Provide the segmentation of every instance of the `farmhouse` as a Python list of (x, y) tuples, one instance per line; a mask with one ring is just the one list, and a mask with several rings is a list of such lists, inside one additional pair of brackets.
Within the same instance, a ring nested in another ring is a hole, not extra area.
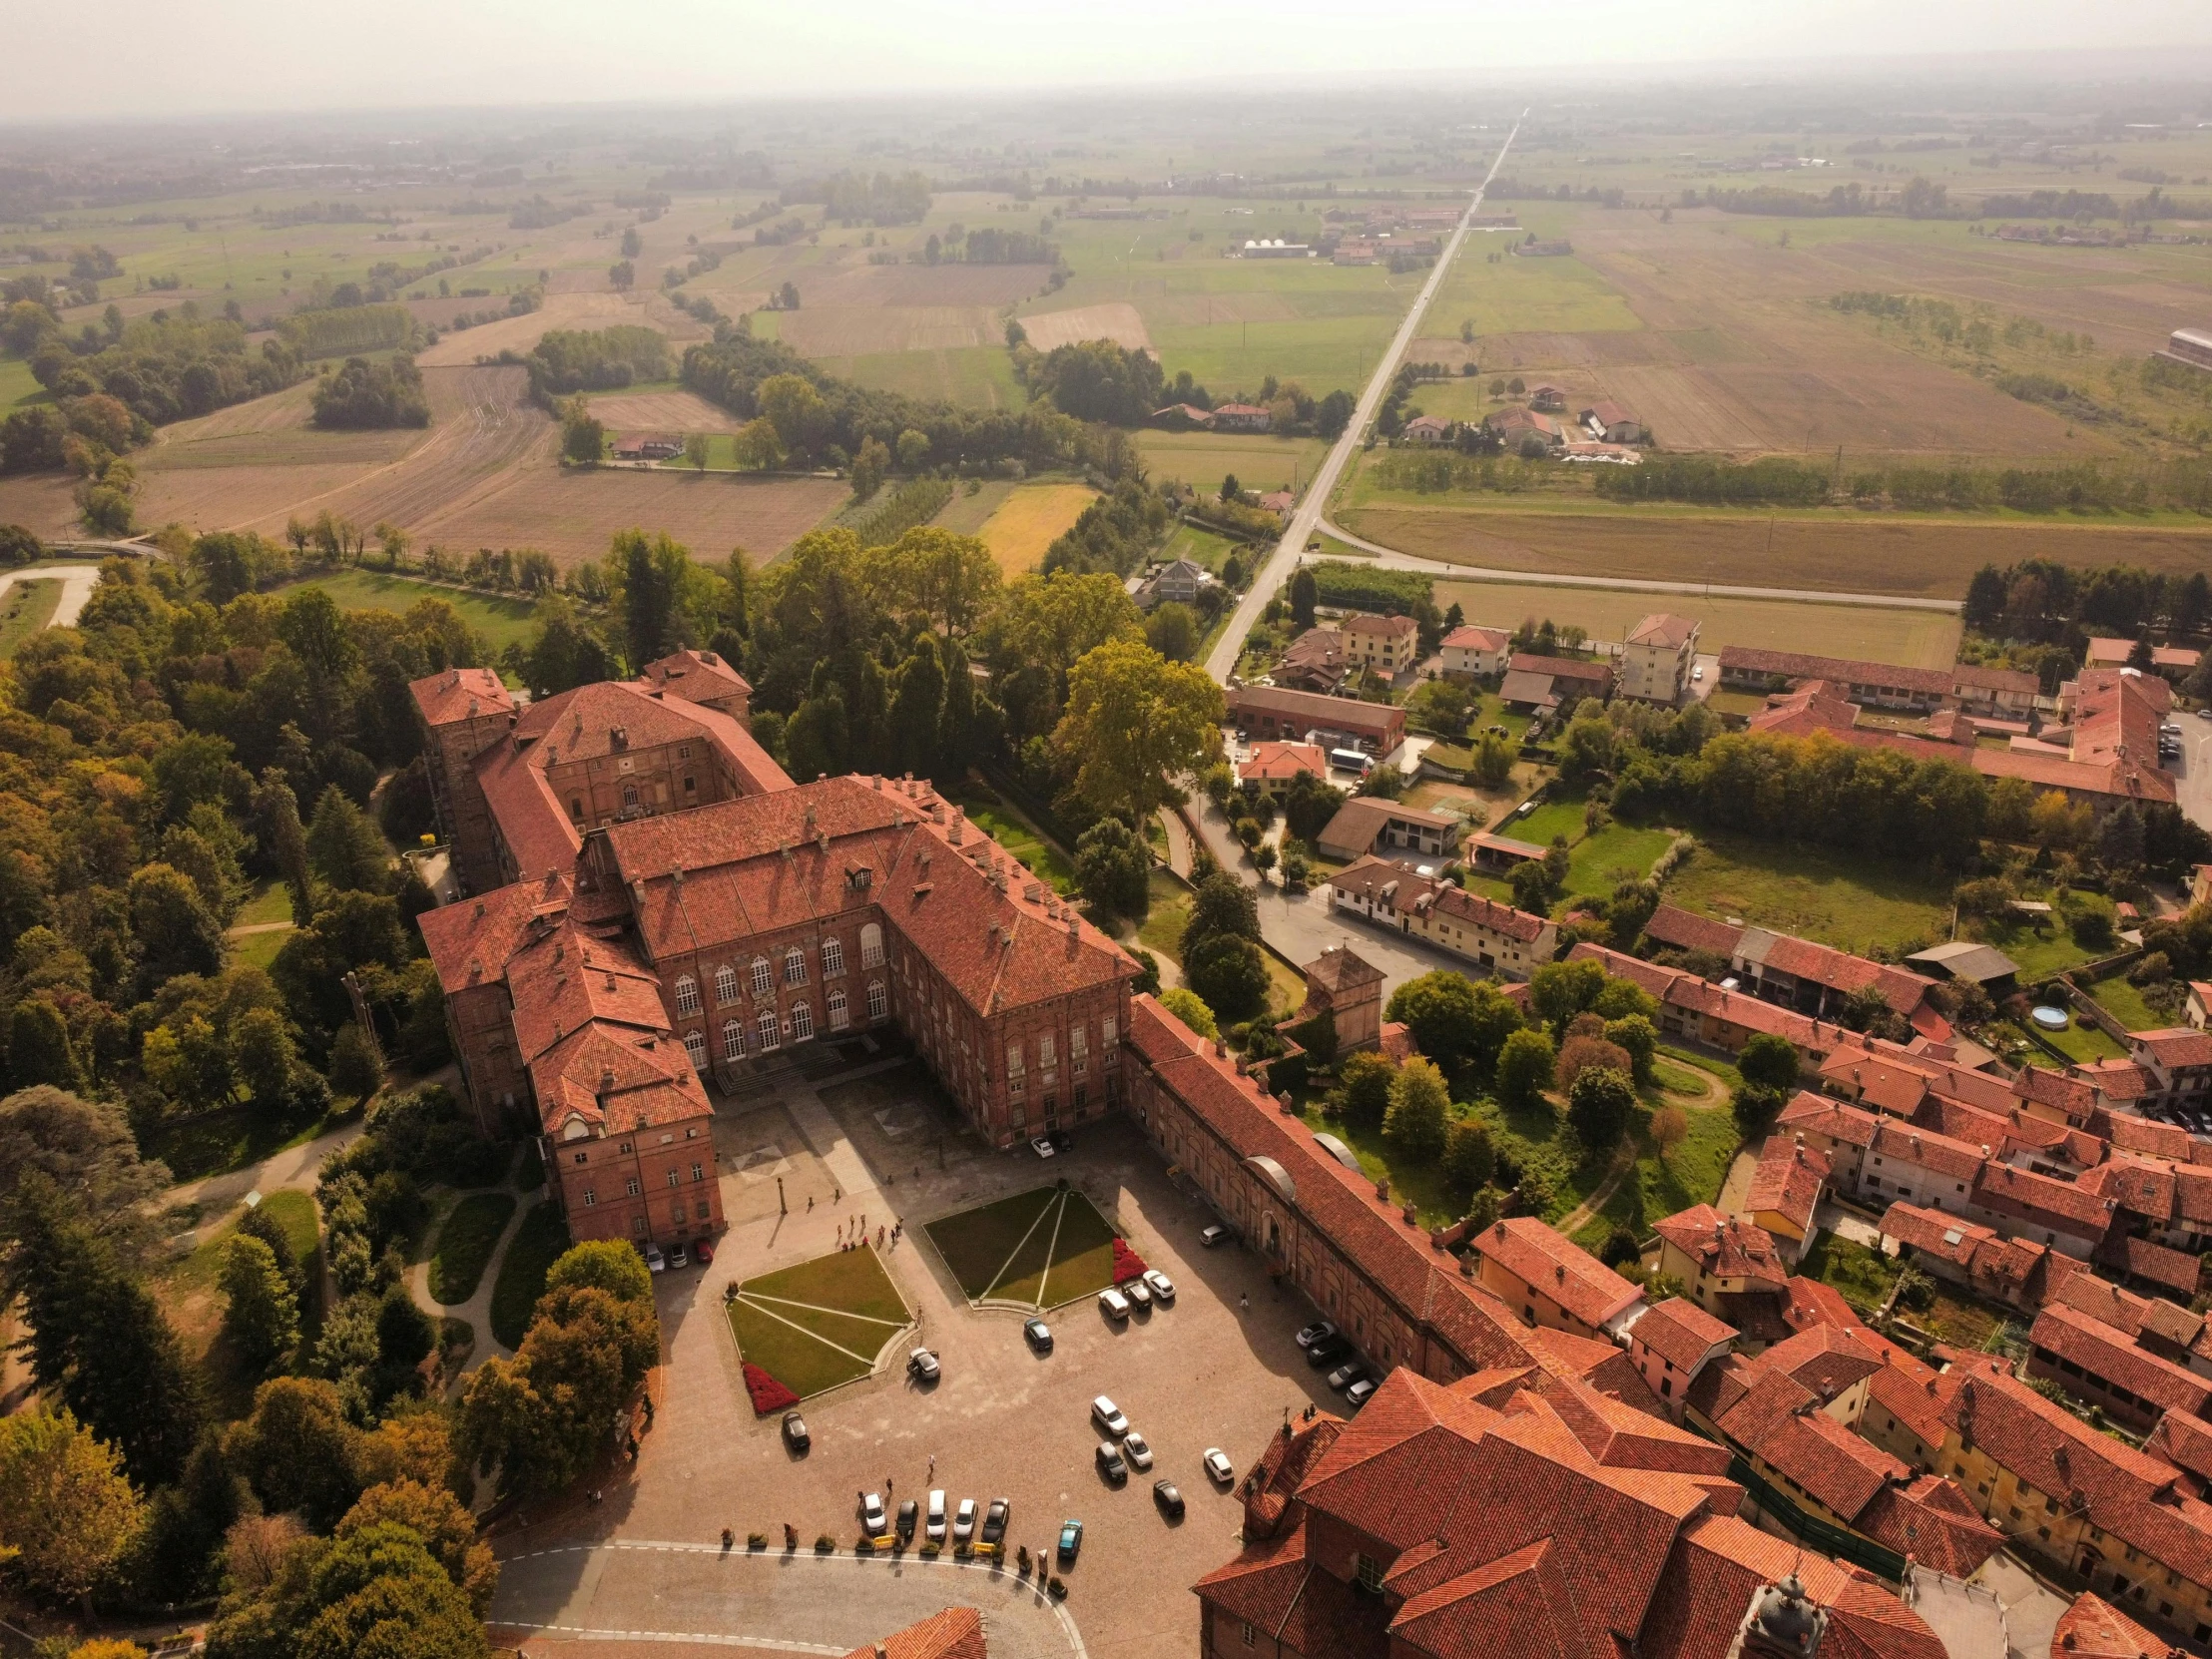
[(1433, 857), (1445, 855), (1456, 844), (1465, 823), (1455, 816), (1404, 806), (1376, 797), (1361, 796), (1348, 799), (1316, 838), (1316, 847), (1326, 858), (1359, 859), (1383, 847)]
[(1565, 389), (1553, 383), (1542, 382), (1528, 388), (1528, 407), (1539, 412), (1554, 413), (1561, 412), (1565, 409), (1568, 395)]
[(1213, 429), (1224, 431), (1265, 432), (1271, 428), (1273, 414), (1267, 407), (1238, 403), (1225, 403), (1216, 406), (1213, 412)]
[(1531, 436), (1548, 448), (1554, 448), (1567, 441), (1559, 423), (1547, 415), (1515, 404), (1487, 414), (1483, 424), (1495, 433), (1509, 451), (1517, 451)]
[(1241, 257), (1250, 260), (1308, 259), (1313, 257), (1314, 251), (1309, 245), (1288, 243), (1280, 239), (1248, 240), (1242, 246)]
[[(2084, 661), (2085, 668), (2117, 670), (2127, 667), (2136, 643), (2125, 638), (2093, 636), (2088, 640)], [(2177, 684), (2192, 672), (2198, 660), (2199, 653), (2184, 648), (2164, 646), (2151, 649), (2151, 670), (2167, 681)]]
[(1728, 645), (1718, 653), (1722, 687), (1761, 695), (1798, 690), (1808, 682), (1825, 682), (1850, 701), (1866, 706), (1926, 713), (1947, 707), (2004, 719), (2023, 719), (2032, 711), (2039, 687), (2034, 674), (1959, 664), (1942, 671)]
[(1573, 252), (1571, 242), (1566, 239), (1537, 240), (1532, 237), (1510, 251), (1518, 257), (1532, 258), (1569, 257)]
[(1163, 603), (1197, 604), (1200, 593), (1216, 579), (1204, 566), (1188, 559), (1178, 559), (1168, 563), (1136, 582), (1131, 596), (1141, 609), (1150, 610)]
[(1294, 778), (1303, 773), (1327, 782), (1328, 768), (1326, 752), (1317, 746), (1297, 743), (1264, 742), (1254, 746), (1251, 756), (1238, 767), (1238, 782), (1255, 786), (1265, 795), (1279, 798)]
[(1258, 737), (1303, 741), (1309, 732), (1319, 732), (1324, 747), (1334, 747), (1340, 742), (1357, 742), (1382, 757), (1394, 752), (1404, 739), (1404, 714), (1395, 707), (1273, 687), (1242, 686), (1230, 688), (1226, 699), (1227, 713), (1234, 724)]
[(1213, 412), (1187, 403), (1178, 403), (1153, 411), (1150, 418), (1155, 423), (1173, 428), (1190, 427), (1211, 429), (1214, 419)]
[(2212, 328), (2182, 328), (2171, 331), (2166, 349), (2152, 353), (2156, 356), (2202, 370), (2212, 370)]
[(1557, 709), (1570, 698), (1606, 698), (1611, 692), (1614, 672), (1611, 663), (1586, 659), (1516, 653), (1509, 659), (1499, 693), (1502, 703), (1509, 708), (1547, 712)]
[(1269, 672), (1268, 677), (1276, 686), (1328, 695), (1337, 694), (1350, 674), (1345, 633), (1336, 627), (1313, 627), (1295, 638), (1281, 660)]
[(1733, 1052), (1740, 1051), (1753, 1034), (1779, 1035), (1797, 1049), (1803, 1071), (1816, 1075), (1829, 1052), (1855, 1035), (1844, 1028), (1796, 1013), (1747, 994), (1710, 983), (1686, 971), (1647, 962), (1584, 940), (1573, 945), (1568, 960), (1596, 959), (1609, 974), (1632, 979), (1659, 1000), (1661, 1030)]
[(1631, 411), (1616, 402), (1601, 399), (1579, 411), (1578, 423), (1598, 440), (1618, 444), (1633, 444), (1641, 441), (1644, 435), (1643, 424)]
[(1685, 951), (1701, 951), (1722, 957), (1742, 985), (1764, 998), (1815, 1016), (1835, 1017), (1847, 1002), (1872, 988), (1892, 1010), (1929, 1036), (1942, 1041), (1951, 1034), (1947, 1021), (1926, 1000), (1936, 982), (1929, 977), (1766, 928), (1720, 921), (1662, 902), (1646, 924), (1645, 936), (1654, 943)]
[(1473, 625), (1462, 625), (1443, 636), (1440, 643), (1441, 671), (1445, 677), (1457, 680), (1483, 679), (1503, 673), (1510, 646), (1510, 637), (1507, 631)]
[(1775, 1239), (1786, 1258), (1794, 1262), (1802, 1257), (1815, 1232), (1814, 1220), (1830, 1176), (1830, 1160), (1818, 1148), (1809, 1148), (1801, 1137), (1794, 1140), (1778, 1134), (1769, 1136), (1742, 1205), (1745, 1216)]
[(1667, 706), (1676, 707), (1691, 695), (1700, 628), (1699, 623), (1663, 612), (1645, 616), (1624, 639), (1618, 665), (1619, 689), (1622, 695)]
[(1438, 416), (1421, 414), (1405, 422), (1400, 433), (1401, 441), (1418, 445), (1435, 445), (1448, 441), (1452, 433), (1453, 422)]
[(1347, 659), (1352, 665), (1389, 678), (1411, 670), (1418, 660), (1418, 627), (1411, 617), (1353, 613), (1344, 620), (1343, 629)]
[(1382, 925), (1417, 935), (1507, 979), (1521, 980), (1555, 955), (1558, 925), (1547, 917), (1524, 912), (1435, 877), (1425, 876), (1382, 858), (1365, 855), (1330, 878), (1331, 907), (1351, 911)]

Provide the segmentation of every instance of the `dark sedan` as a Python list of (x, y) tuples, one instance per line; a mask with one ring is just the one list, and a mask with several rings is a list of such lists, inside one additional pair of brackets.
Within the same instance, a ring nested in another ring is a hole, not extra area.
[(1179, 1520), (1185, 1515), (1185, 1501), (1176, 1484), (1167, 1478), (1155, 1482), (1153, 1489), (1156, 1503), (1166, 1517)]

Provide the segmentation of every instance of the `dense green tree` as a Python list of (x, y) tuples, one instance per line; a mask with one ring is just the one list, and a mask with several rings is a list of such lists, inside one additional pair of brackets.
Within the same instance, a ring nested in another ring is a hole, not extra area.
[(287, 1357), (298, 1340), (298, 1310), (295, 1297), (269, 1246), (258, 1238), (238, 1233), (225, 1245), (219, 1285), (226, 1300), (223, 1332), (250, 1375), (261, 1376)]
[(573, 688), (619, 677), (616, 660), (599, 633), (566, 596), (552, 593), (537, 601), (535, 628), (527, 644), (515, 650), (513, 666), (535, 699), (543, 699)]
[(223, 931), (195, 885), (186, 875), (166, 863), (153, 862), (136, 869), (129, 878), (132, 930), (143, 952), (145, 968), (157, 981), (177, 972), (212, 975), (221, 971), (224, 957)]
[(1146, 642), (1151, 649), (1170, 662), (1189, 662), (1194, 660), (1203, 636), (1203, 630), (1197, 612), (1178, 602), (1166, 602), (1155, 608), (1146, 622)]
[(1633, 1082), (1626, 1072), (1603, 1066), (1582, 1069), (1568, 1090), (1568, 1122), (1592, 1154), (1606, 1154), (1617, 1145), (1625, 1132), (1636, 1104)]
[(382, 1086), (385, 1074), (384, 1064), (376, 1042), (357, 1022), (348, 1022), (339, 1028), (333, 1043), (329, 1072), (332, 1089), (341, 1096), (364, 1099)]
[(124, 1111), (110, 1100), (82, 1098), (56, 1087), (32, 1086), (0, 1099), (0, 1240), (11, 1236), (9, 1219), (18, 1187), (35, 1174), (50, 1183), (76, 1220), (116, 1247), (126, 1261), (135, 1258), (152, 1238), (147, 1206), (169, 1186), (169, 1170), (160, 1162), (142, 1161)]
[(1485, 1077), (1492, 1073), (1498, 1053), (1509, 1034), (1523, 1024), (1519, 1011), (1493, 981), (1471, 981), (1456, 971), (1439, 969), (1405, 982), (1392, 993), (1386, 1008), (1386, 1018), (1406, 1023), (1419, 1050), (1449, 1072), (1468, 1065)]
[(1119, 818), (1106, 817), (1081, 834), (1075, 847), (1075, 876), (1082, 895), (1095, 906), (1134, 918), (1142, 918), (1149, 906), (1150, 855), (1144, 839)]
[(288, 1548), (266, 1583), (227, 1596), (207, 1634), (208, 1659), (485, 1659), (490, 1646), (465, 1594), (419, 1533), (410, 1527), (381, 1519), (335, 1539), (303, 1538)]
[(1737, 1069), (1747, 1083), (1786, 1094), (1796, 1087), (1801, 1069), (1799, 1052), (1787, 1039), (1776, 1034), (1763, 1032), (1752, 1035), (1736, 1058)]
[(1435, 1160), (1444, 1151), (1450, 1101), (1448, 1091), (1438, 1067), (1417, 1055), (1401, 1064), (1390, 1084), (1389, 1101), (1383, 1123), (1383, 1137), (1399, 1155), (1422, 1164)]
[(1453, 1194), (1463, 1203), (1492, 1179), (1496, 1169), (1495, 1154), (1488, 1127), (1477, 1118), (1450, 1123), (1446, 1136), (1442, 1157), (1443, 1172)]
[(313, 873), (334, 890), (377, 893), (390, 889), (391, 853), (375, 824), (334, 784), (322, 790), (305, 830), (306, 850)]
[(7, 1030), (7, 1077), (22, 1090), (45, 1084), (57, 1090), (73, 1090), (82, 1086), (83, 1074), (65, 1016), (49, 996), (35, 995), (22, 998), (10, 1012)]
[(1625, 1051), (1631, 1063), (1631, 1075), (1639, 1088), (1651, 1085), (1658, 1044), (1658, 1033), (1650, 1018), (1640, 1013), (1606, 1021), (1604, 1031), (1605, 1039)]
[(1318, 582), (1311, 568), (1301, 564), (1288, 587), (1293, 626), (1302, 631), (1315, 626), (1318, 601)]
[(1385, 1057), (1371, 1050), (1359, 1050), (1346, 1059), (1340, 1067), (1341, 1111), (1347, 1121), (1357, 1127), (1378, 1130), (1383, 1123), (1390, 1104), (1392, 1088), (1397, 1068)]
[(55, 1413), (42, 1409), (0, 1417), (0, 1557), (13, 1556), (24, 1577), (43, 1595), (88, 1606), (93, 1593), (112, 1577), (142, 1517), (141, 1500), (112, 1446), (99, 1440), (65, 1408)]
[(1200, 1037), (1210, 1041), (1219, 1038), (1219, 1028), (1213, 1012), (1201, 998), (1186, 986), (1177, 986), (1161, 994), (1162, 1006)]
[(337, 1389), (326, 1381), (303, 1378), (276, 1378), (260, 1385), (251, 1414), (232, 1429), (227, 1446), (231, 1464), (248, 1481), (265, 1509), (273, 1513), (298, 1512), (312, 1530), (328, 1531), (358, 1498), (365, 1485), (366, 1435), (346, 1419)]
[(1551, 1038), (1541, 1029), (1524, 1029), (1510, 1033), (1499, 1053), (1495, 1089), (1498, 1099), (1510, 1108), (1527, 1109), (1541, 1104), (1544, 1091), (1552, 1080), (1556, 1056)]
[(1219, 753), (1223, 700), (1221, 688), (1193, 663), (1171, 663), (1140, 642), (1113, 642), (1098, 647), (1078, 661), (1070, 673), (1066, 706), (1053, 741), (1074, 768), (1075, 789), (1096, 811), (1125, 813), (1140, 824), (1179, 793), (1174, 779), (1200, 769)]
[(1348, 798), (1346, 792), (1331, 785), (1318, 774), (1301, 771), (1293, 776), (1284, 792), (1283, 807), (1286, 830), (1291, 836), (1309, 843), (1314, 842)]
[(896, 671), (885, 718), (887, 754), (897, 759), (898, 771), (910, 770), (923, 777), (937, 776), (942, 764), (939, 743), (942, 730), (945, 695), (943, 664), (934, 640), (923, 638)]

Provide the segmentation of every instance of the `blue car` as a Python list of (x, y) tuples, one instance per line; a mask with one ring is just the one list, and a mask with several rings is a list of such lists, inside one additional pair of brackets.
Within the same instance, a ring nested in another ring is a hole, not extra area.
[(1079, 1552), (1083, 1534), (1083, 1523), (1078, 1519), (1064, 1520), (1059, 1536), (1057, 1553), (1059, 1565), (1073, 1566)]

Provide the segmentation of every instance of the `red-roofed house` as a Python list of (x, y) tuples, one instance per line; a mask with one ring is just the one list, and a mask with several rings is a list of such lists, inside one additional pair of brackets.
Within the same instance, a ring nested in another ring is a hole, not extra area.
[(1265, 742), (1254, 745), (1249, 758), (1238, 766), (1238, 781), (1255, 785), (1267, 796), (1279, 798), (1296, 776), (1304, 772), (1327, 783), (1328, 765), (1326, 752), (1317, 746), (1300, 743)]
[(1525, 980), (1535, 968), (1551, 960), (1556, 951), (1557, 924), (1547, 917), (1524, 911), (1370, 854), (1357, 860), (1329, 879), (1331, 907), (1353, 911), (1384, 927), (1415, 935), (1510, 980)]
[(1481, 1258), (1481, 1282), (1529, 1323), (1586, 1337), (1621, 1341), (1644, 1310), (1642, 1291), (1541, 1221), (1529, 1216), (1500, 1220), (1471, 1241)]
[(1801, 1259), (1815, 1232), (1814, 1219), (1827, 1186), (1830, 1167), (1828, 1157), (1819, 1148), (1807, 1146), (1802, 1138), (1777, 1133), (1768, 1137), (1744, 1200), (1743, 1214), (1775, 1239), (1789, 1261)]
[(1677, 1422), (1681, 1420), (1688, 1389), (1706, 1365), (1727, 1355), (1737, 1334), (1733, 1329), (1683, 1297), (1672, 1297), (1650, 1308), (1629, 1330), (1629, 1354), (1650, 1388)]
[(2136, 1345), (2127, 1333), (2056, 1301), (2042, 1309), (2030, 1331), (2027, 1370), (2031, 1377), (2045, 1378), (2084, 1400), (2102, 1407), (2115, 1421), (2146, 1431), (2167, 1411), (2203, 1418), (2212, 1402), (2212, 1380)]
[(1443, 636), (1440, 645), (1442, 673), (1448, 678), (1463, 680), (1481, 679), (1503, 674), (1510, 651), (1510, 634), (1504, 630), (1468, 624), (1452, 630)]

